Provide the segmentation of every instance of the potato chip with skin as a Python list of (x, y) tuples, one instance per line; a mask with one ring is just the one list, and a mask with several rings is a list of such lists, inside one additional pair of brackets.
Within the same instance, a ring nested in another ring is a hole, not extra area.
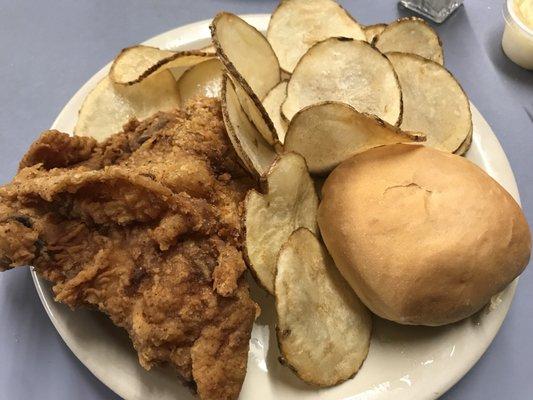
[(279, 142), (278, 135), (273, 122), (262, 104), (258, 99), (247, 87), (245, 82), (238, 76), (234, 76), (228, 73), (232, 80), (235, 87), (236, 93), (242, 108), (248, 117), (263, 137), (270, 145), (274, 146)]
[(276, 154), (272, 148), (263, 138), (248, 118), (241, 106), (233, 83), (227, 75), (223, 75), (222, 88), (221, 93), (223, 118), (228, 136), (236, 152), (244, 167), (253, 175), (257, 178), (265, 175), (276, 158)]
[(300, 58), (316, 43), (331, 37), (347, 37), (362, 40), (366, 40), (365, 34), (361, 26), (338, 4), (332, 0), (282, 0), (272, 15), (267, 32), (267, 39), (271, 44), (279, 60), (281, 68), (291, 74)]
[(264, 36), (255, 28), (234, 14), (222, 12), (214, 18), (210, 28), (213, 42), (218, 56), (230, 74), (254, 93), (260, 101), (270, 90), (281, 81), (281, 73), (278, 60), (271, 46)]
[(274, 294), (274, 282), (278, 252), (289, 236), (294, 230), (300, 227), (305, 227), (318, 234), (317, 219), (318, 200), (313, 181), (309, 175), (305, 161), (298, 153), (287, 153), (280, 156), (276, 160), (263, 180), (265, 188), (264, 195), (254, 190), (249, 191), (245, 200), (245, 214), (244, 218), (245, 236), (245, 258), (256, 280), (262, 286), (270, 293)]
[(379, 34), (375, 38), (373, 42), (374, 46), (383, 53), (394, 52), (399, 52), (415, 54), (431, 60), (443, 65), (444, 59), (442, 45), (439, 37), (427, 22), (420, 18), (414, 17), (406, 17), (398, 20), (390, 24)]
[(128, 122), (131, 118), (144, 119), (159, 111), (169, 111), (180, 107), (180, 99), (175, 80), (169, 71), (165, 71), (148, 77), (135, 85), (127, 86), (114, 84), (108, 76), (102, 79), (92, 91), (86, 97), (80, 109), (77, 123), (74, 129), (74, 134), (82, 136), (91, 136), (100, 141), (104, 140), (111, 135), (122, 130), (123, 125)]
[(215, 47), (212, 43), (208, 45), (199, 49), (201, 51), (210, 54), (216, 55), (216, 49)]
[(372, 43), (375, 37), (382, 33), (383, 31), (387, 26), (388, 25), (384, 23), (380, 23), (378, 24), (370, 25), (363, 28), (366, 38), (367, 42)]
[(199, 50), (179, 51), (164, 50), (154, 47), (142, 45), (136, 45), (122, 50), (113, 62), (109, 74), (111, 81), (116, 84), (131, 85), (138, 83), (150, 75), (174, 68), (182, 68), (186, 69), (198, 63), (214, 57), (213, 53)]
[(177, 83), (181, 101), (183, 105), (190, 99), (201, 96), (213, 98), (220, 98), (222, 84), (223, 70), (224, 72), (223, 66), (219, 60), (214, 58), (202, 62), (191, 67), (181, 75)]
[(214, 58), (216, 54), (208, 49), (204, 50), (191, 50), (179, 51), (165, 50), (149, 46), (142, 45), (138, 45), (122, 50), (115, 59), (111, 67), (110, 76), (114, 83), (129, 85), (137, 83), (148, 76), (162, 71), (169, 70), (174, 73), (176, 71), (181, 71), (174, 76), (177, 78), (186, 70), (192, 66), (203, 61)]
[(390, 144), (425, 141), (425, 135), (420, 133), (406, 132), (381, 120), (375, 116), (359, 112), (347, 104), (336, 102), (325, 102), (306, 107), (297, 113), (291, 121), (285, 139), (284, 150), (297, 152), (305, 158), (310, 172), (314, 174), (324, 175), (330, 172), (340, 163), (353, 155), (374, 147)]
[(404, 114), (400, 128), (404, 130), (421, 132), (427, 135), (426, 145), (444, 151), (452, 153), (458, 151), (463, 143), (471, 133), (473, 128), (471, 111), (468, 98), (460, 85), (450, 72), (437, 63), (417, 55), (404, 53), (386, 53), (398, 75), (402, 89), (404, 106)]
[(287, 81), (282, 81), (267, 94), (263, 101), (263, 105), (265, 109), (273, 123), (276, 131), (279, 142), (283, 144), (286, 132), (289, 125), (281, 115), (281, 106), (286, 97)]
[(399, 82), (393, 67), (389, 60), (382, 54), (365, 41), (342, 38), (329, 38), (315, 45), (301, 58), (292, 75), (287, 88), (287, 96), (281, 108), (283, 116), (290, 121), (297, 112), (310, 105), (325, 101), (336, 101), (349, 104), (359, 111), (372, 114), (393, 125), (397, 125), (401, 122), (402, 110), (402, 94)]
[(151, 68), (167, 58), (172, 56), (175, 52), (168, 50), (163, 50), (155, 47), (142, 45), (136, 45), (124, 49), (116, 56), (112, 64), (109, 75), (114, 83), (125, 84), (131, 84), (136, 82)]
[(279, 83), (281, 76), (278, 60), (267, 40), (259, 31), (234, 14), (226, 13), (220, 13), (214, 19), (211, 25), (212, 39), (219, 58), (224, 65), (235, 86), (238, 97), (242, 107), (247, 115), (267, 142), (274, 146), (278, 141), (277, 134), (274, 125), (260, 100), (274, 87)]
[(473, 138), (473, 130), (472, 130), (467, 137), (463, 142), (461, 146), (453, 153), (458, 155), (463, 156), (467, 153), (471, 146)]
[(352, 377), (359, 370), (369, 351), (372, 323), (371, 314), (361, 302), (348, 284), (340, 274), (325, 247), (313, 233), (305, 228), (300, 228), (292, 233), (281, 249), (278, 257), (275, 284), (276, 310), (278, 315), (277, 334), (278, 342), (284, 363), (288, 364), (302, 380), (310, 384), (322, 387), (329, 387), (340, 383)]

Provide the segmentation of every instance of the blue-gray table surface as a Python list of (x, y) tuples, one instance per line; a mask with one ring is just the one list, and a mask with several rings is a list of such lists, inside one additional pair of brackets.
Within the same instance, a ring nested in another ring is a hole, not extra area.
[[(167, 30), (195, 21), (209, 18), (222, 9), (238, 13), (270, 13), (278, 2), (273, 0), (38, 0), (0, 0), (0, 183), (8, 182), (15, 173), (18, 161), (40, 132), (49, 127), (63, 106), (83, 83), (115, 56), (119, 49), (142, 41)], [(500, 41), (503, 26), (502, 10), (503, 0), (465, 0), (465, 6), (437, 29), (444, 42), (446, 65), (456, 76), (497, 135), (509, 159), (517, 180), (524, 209), (529, 221), (533, 223), (533, 72), (514, 66), (501, 52)], [(119, 399), (83, 366), (64, 344), (46, 315), (33, 286), (28, 268), (0, 274), (0, 400)], [(442, 398), (454, 399), (533, 399), (533, 271), (525, 271), (519, 283), (515, 299), (505, 322), (490, 348), (472, 370)], [(398, 8), (394, 0), (342, 0), (342, 4), (363, 24), (385, 22), (410, 13)]]

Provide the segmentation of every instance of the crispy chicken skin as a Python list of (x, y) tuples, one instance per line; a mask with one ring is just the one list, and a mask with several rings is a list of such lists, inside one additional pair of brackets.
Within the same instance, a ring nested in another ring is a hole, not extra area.
[(20, 163), (19, 172), (11, 183), (0, 188), (0, 269), (5, 270), (18, 266), (33, 265), (44, 278), (52, 282), (55, 299), (71, 307), (91, 306), (107, 314), (115, 324), (127, 330), (143, 367), (149, 369), (155, 365), (170, 364), (176, 369), (183, 380), (191, 384), (202, 400), (237, 399), (245, 376), (249, 341), (257, 306), (251, 299), (242, 275), (246, 268), (241, 253), (241, 226), (242, 200), (253, 182), (239, 164), (224, 131), (219, 104), (217, 100), (199, 99), (182, 111), (159, 113), (142, 122), (132, 120), (118, 133), (101, 143), (87, 137), (72, 137), (56, 131), (45, 132), (31, 147)]

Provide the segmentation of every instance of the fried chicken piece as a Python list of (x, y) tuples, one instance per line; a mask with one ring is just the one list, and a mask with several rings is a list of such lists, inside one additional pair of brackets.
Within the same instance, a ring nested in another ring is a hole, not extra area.
[(39, 163), (43, 163), (43, 168), (48, 169), (64, 167), (89, 159), (97, 143), (95, 139), (84, 137), (73, 137), (63, 134), (56, 130), (52, 130), (42, 134), (38, 141), (34, 142), (19, 164), (19, 170)]
[(45, 132), (31, 147), (21, 162), (19, 172), (10, 184), (0, 188), (0, 270), (32, 264), (45, 279), (52, 282), (55, 299), (73, 308), (91, 306), (107, 314), (115, 324), (127, 330), (143, 367), (147, 369), (160, 364), (172, 364), (184, 381), (191, 383), (202, 400), (237, 399), (245, 375), (249, 341), (257, 306), (251, 299), (242, 275), (246, 268), (241, 253), (242, 238), (241, 225), (242, 204), (245, 192), (255, 184), (240, 166), (224, 131), (219, 102), (202, 98), (184, 110), (158, 114), (144, 121), (130, 121), (121, 132), (100, 143), (86, 137), (71, 137), (56, 131)]

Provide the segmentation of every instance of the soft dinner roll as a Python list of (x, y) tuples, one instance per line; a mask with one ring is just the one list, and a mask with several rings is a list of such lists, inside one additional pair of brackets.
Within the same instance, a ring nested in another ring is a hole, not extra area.
[(497, 293), (502, 290), (523, 271), (529, 260), (531, 248), (531, 236), (527, 222), (518, 204), (501, 186), (476, 165), (461, 157), (418, 145), (399, 144), (375, 148), (357, 155), (340, 164), (327, 179), (323, 188), (318, 220), (322, 236), (338, 268), (363, 302), (377, 315), (402, 324), (425, 325), (442, 325), (466, 318), (480, 309)]

